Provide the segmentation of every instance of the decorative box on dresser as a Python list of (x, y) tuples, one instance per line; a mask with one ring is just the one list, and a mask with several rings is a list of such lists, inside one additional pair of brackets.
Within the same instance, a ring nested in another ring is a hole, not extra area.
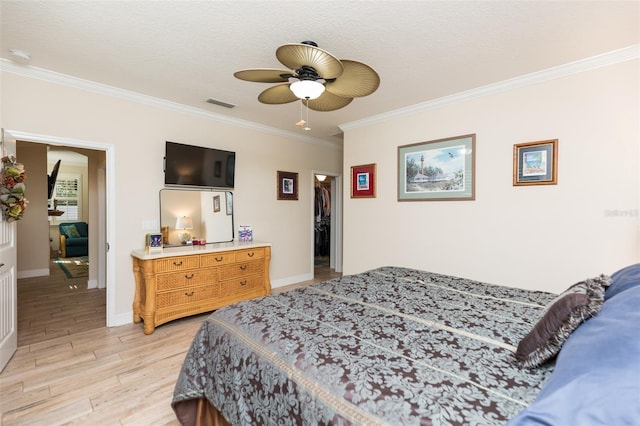
[(144, 322), (144, 334), (152, 334), (156, 326), (172, 320), (217, 309), (223, 306), (240, 301), (271, 294), (271, 287), (269, 277), (269, 265), (271, 254), (271, 243), (253, 242), (235, 242), (208, 244), (204, 246), (190, 246), (165, 248), (161, 253), (148, 253), (145, 249), (132, 251), (133, 267), (136, 286), (133, 307), (133, 319), (135, 323)]

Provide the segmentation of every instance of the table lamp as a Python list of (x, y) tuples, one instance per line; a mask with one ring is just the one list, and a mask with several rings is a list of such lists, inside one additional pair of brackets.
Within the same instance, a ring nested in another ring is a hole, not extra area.
[(175, 228), (181, 231), (178, 236), (181, 244), (185, 244), (191, 240), (191, 234), (187, 231), (193, 228), (192, 219), (186, 216), (182, 216), (177, 218)]

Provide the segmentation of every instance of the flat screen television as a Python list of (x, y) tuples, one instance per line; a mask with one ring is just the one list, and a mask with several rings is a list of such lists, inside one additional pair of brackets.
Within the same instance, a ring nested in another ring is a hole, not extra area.
[(230, 189), (234, 188), (235, 162), (235, 152), (183, 144), (167, 141), (165, 152), (165, 186), (180, 186), (203, 187)]

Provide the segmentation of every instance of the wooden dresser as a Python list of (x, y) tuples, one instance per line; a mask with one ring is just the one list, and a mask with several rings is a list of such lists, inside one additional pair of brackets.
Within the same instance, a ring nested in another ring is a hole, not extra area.
[(133, 307), (133, 319), (135, 323), (144, 322), (144, 334), (152, 334), (156, 326), (178, 318), (214, 310), (226, 305), (239, 301), (271, 294), (271, 287), (269, 277), (269, 265), (271, 254), (271, 247), (269, 243), (252, 242), (231, 242), (196, 246), (165, 248), (162, 253), (149, 254), (144, 250), (132, 251), (133, 267), (136, 286)]

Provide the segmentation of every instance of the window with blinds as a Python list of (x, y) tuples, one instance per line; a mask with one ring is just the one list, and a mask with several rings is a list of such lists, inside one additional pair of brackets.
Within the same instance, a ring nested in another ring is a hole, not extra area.
[(57, 210), (65, 212), (60, 216), (54, 217), (53, 220), (58, 223), (63, 222), (80, 220), (81, 216), (80, 205), (81, 207), (81, 175), (65, 174), (60, 174), (57, 178), (53, 194), (53, 202)]

